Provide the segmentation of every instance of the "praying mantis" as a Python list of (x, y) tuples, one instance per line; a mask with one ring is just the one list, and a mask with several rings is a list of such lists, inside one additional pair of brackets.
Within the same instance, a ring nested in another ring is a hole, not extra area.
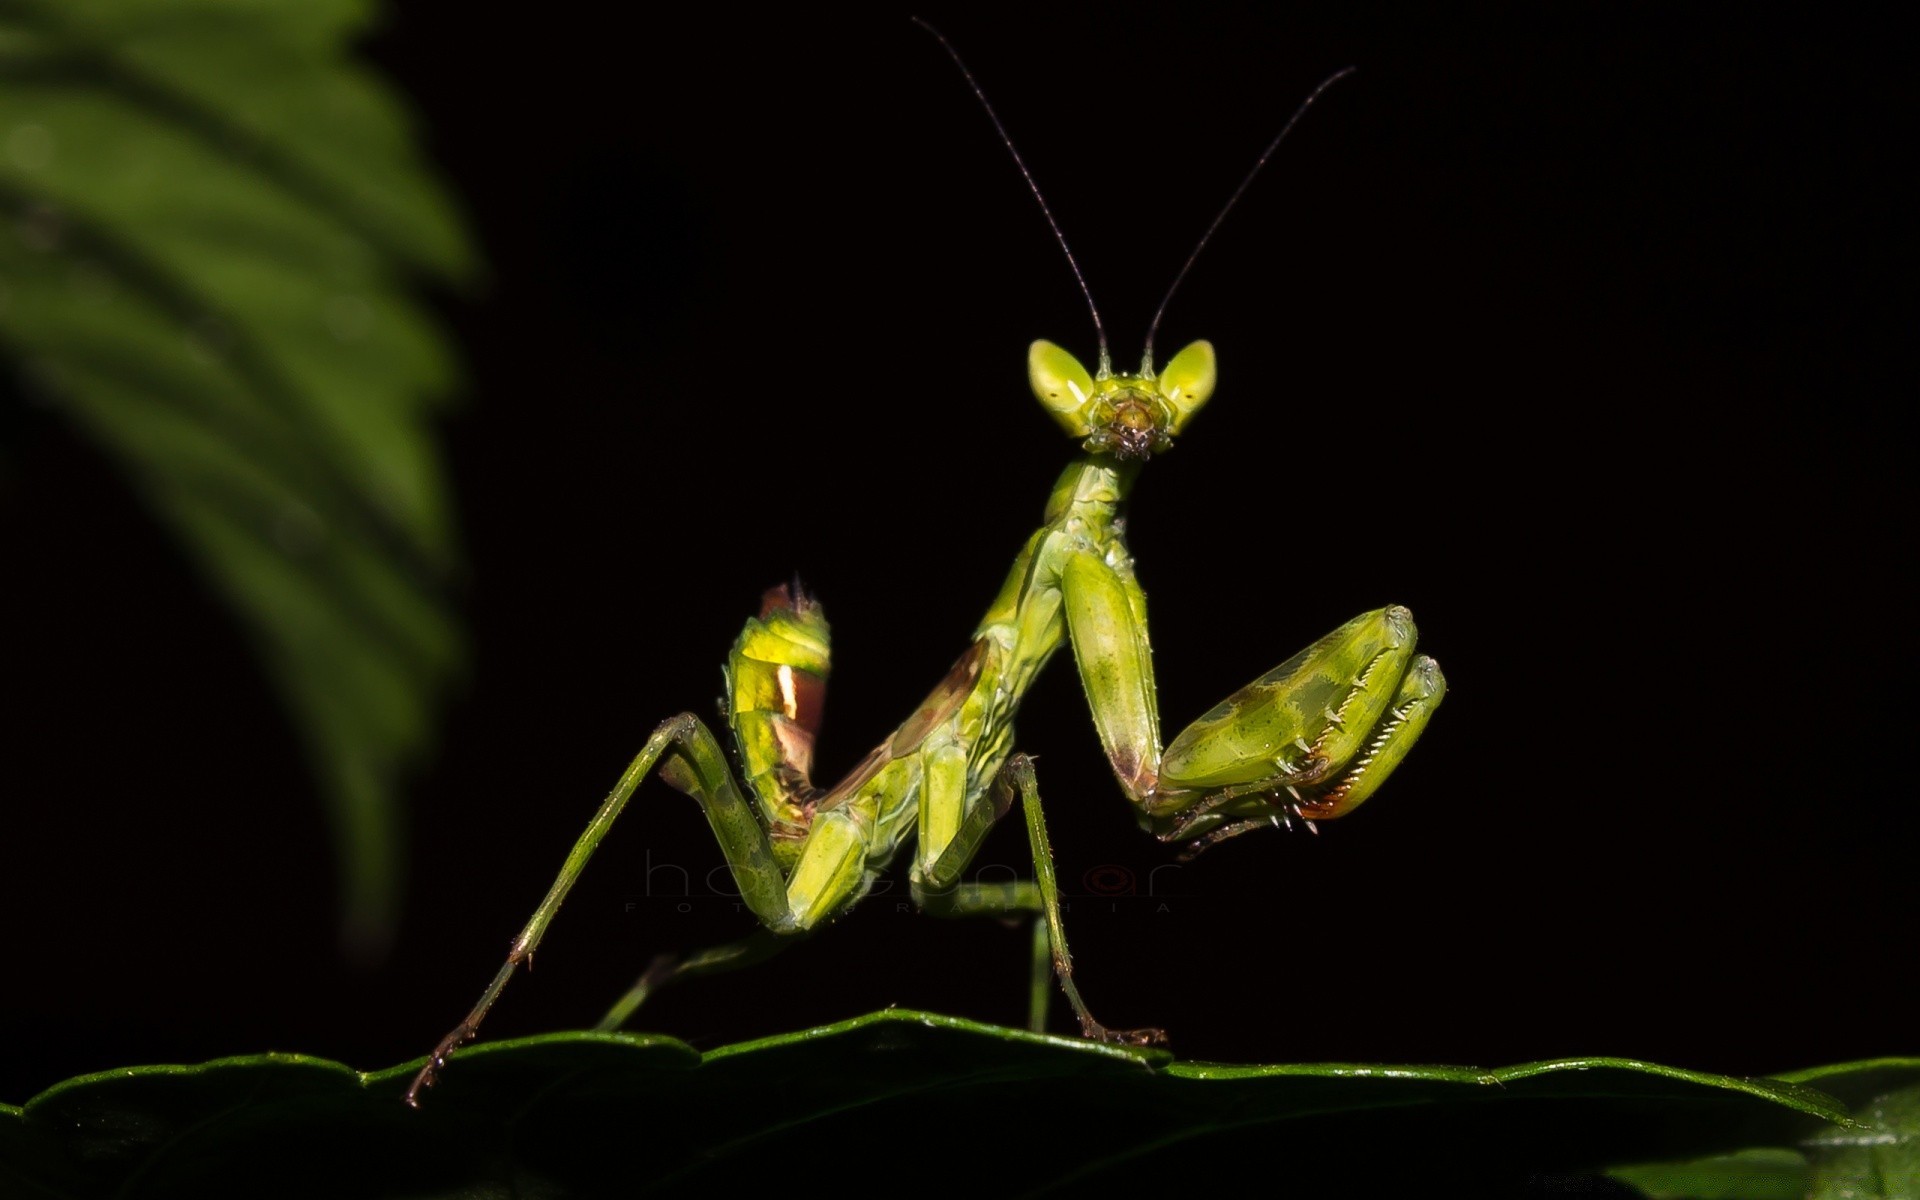
[[(1102, 747), (1142, 830), (1191, 854), (1253, 829), (1337, 819), (1368, 800), (1406, 756), (1445, 695), (1446, 681), (1434, 659), (1415, 653), (1416, 625), (1405, 607), (1385, 606), (1351, 619), (1207, 711), (1167, 743), (1162, 739), (1143, 589), (1136, 578), (1120, 510), (1145, 463), (1171, 448), (1216, 389), (1215, 348), (1197, 340), (1156, 368), (1153, 341), (1169, 300), (1226, 215), (1302, 115), (1346, 70), (1316, 87), (1257, 160), (1188, 257), (1149, 326), (1139, 370), (1117, 372), (1093, 297), (1046, 201), (983, 92), (946, 39), (922, 23), (955, 61), (1037, 199), (1092, 312), (1099, 350), (1093, 370), (1048, 340), (1028, 348), (1028, 383), (1043, 409), (1080, 445), (964, 651), (908, 718), (836, 784), (819, 787), (811, 777), (831, 652), (823, 608), (796, 583), (771, 588), (728, 652), (721, 705), (735, 756), (701, 717), (686, 711), (661, 722), (617, 780), (474, 1008), (433, 1050), (404, 1097), (415, 1107), (537, 947), (574, 884), (645, 778), (653, 774), (700, 805), (758, 930), (744, 939), (679, 958), (659, 958), (599, 1023), (615, 1030), (662, 987), (758, 962), (849, 911), (904, 854), (912, 900), (926, 914), (949, 917), (1026, 915), (1035, 919), (1035, 1029), (1043, 1025), (1051, 973), (1089, 1039), (1137, 1046), (1165, 1041), (1160, 1029), (1111, 1029), (1094, 1019), (1075, 984), (1034, 759), (1015, 749), (1014, 719), (1031, 685), (1059, 649), (1070, 646)], [(1033, 862), (1033, 880), (984, 882), (965, 878), (985, 837), (1019, 802)]]

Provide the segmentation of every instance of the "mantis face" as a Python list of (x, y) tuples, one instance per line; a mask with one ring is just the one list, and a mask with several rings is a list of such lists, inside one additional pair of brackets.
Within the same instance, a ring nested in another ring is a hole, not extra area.
[(1150, 356), (1139, 374), (1114, 374), (1104, 366), (1096, 377), (1067, 351), (1049, 341), (1035, 340), (1029, 349), (1029, 381), (1038, 400), (1071, 435), (1084, 438), (1083, 448), (1091, 454), (1108, 453), (1121, 460), (1144, 460), (1171, 447), (1172, 440), (1211, 395), (1218, 371), (1210, 342), (1197, 340), (1178, 352), (1160, 374), (1153, 371)]

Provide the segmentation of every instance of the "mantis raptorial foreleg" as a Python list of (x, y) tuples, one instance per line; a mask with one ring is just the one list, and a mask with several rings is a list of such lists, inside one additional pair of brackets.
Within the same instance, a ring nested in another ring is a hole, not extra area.
[(1095, 723), (1117, 778), (1149, 828), (1164, 840), (1190, 842), (1193, 853), (1229, 836), (1265, 825), (1339, 817), (1369, 797), (1413, 745), (1444, 693), (1445, 682), (1434, 659), (1413, 654), (1416, 632), (1410, 611), (1395, 606), (1369, 612), (1348, 622), (1208, 711), (1163, 750), (1143, 597), (1121, 543), (1115, 538), (1100, 552), (1075, 553), (1061, 571), (1066, 622)]

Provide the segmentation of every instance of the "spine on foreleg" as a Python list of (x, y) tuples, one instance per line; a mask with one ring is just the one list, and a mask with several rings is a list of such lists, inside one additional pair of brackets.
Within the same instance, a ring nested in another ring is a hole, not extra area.
[(820, 791), (811, 783), (814, 745), (821, 722), (830, 657), (830, 632), (820, 605), (796, 584), (780, 585), (764, 593), (760, 615), (747, 622), (727, 658), (724, 704), (740, 755), (742, 774), (757, 799), (766, 820), (774, 853), (783, 869), (791, 870), (808, 832)]

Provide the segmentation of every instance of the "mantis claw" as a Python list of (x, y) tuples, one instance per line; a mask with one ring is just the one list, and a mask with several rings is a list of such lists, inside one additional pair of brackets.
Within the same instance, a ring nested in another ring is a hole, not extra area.
[(1162, 1046), (1168, 1044), (1169, 1038), (1165, 1031), (1158, 1028), (1150, 1027), (1122, 1030), (1110, 1029), (1090, 1020), (1084, 1020), (1082, 1024), (1082, 1037), (1108, 1044), (1136, 1046)]
[(437, 1084), (440, 1072), (444, 1069), (451, 1054), (474, 1035), (475, 1029), (468, 1023), (464, 1022), (445, 1037), (429, 1055), (424, 1066), (411, 1083), (403, 1098), (408, 1107), (418, 1110), (421, 1093)]

